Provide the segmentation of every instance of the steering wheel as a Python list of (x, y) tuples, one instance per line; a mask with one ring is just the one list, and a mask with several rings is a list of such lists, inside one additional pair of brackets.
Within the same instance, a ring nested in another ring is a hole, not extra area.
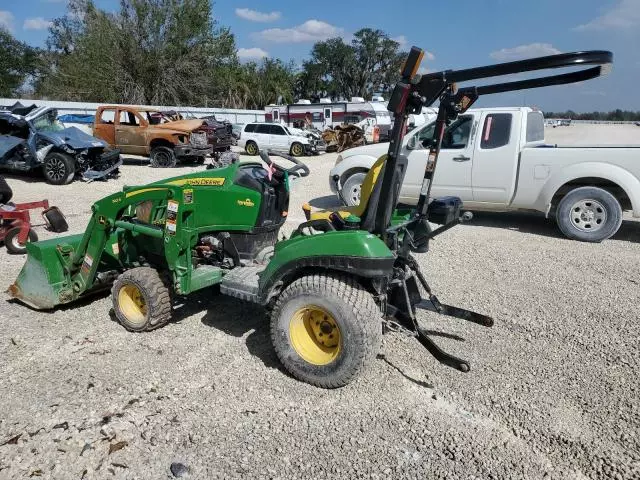
[[(260, 150), (260, 158), (268, 165), (273, 165), (278, 170), (283, 173), (287, 173), (289, 175), (296, 175), (300, 177), (307, 177), (310, 173), (308, 166), (294, 157), (290, 155), (278, 152)], [(270, 155), (281, 157), (295, 164), (292, 168), (286, 169), (277, 164), (270, 159)]]

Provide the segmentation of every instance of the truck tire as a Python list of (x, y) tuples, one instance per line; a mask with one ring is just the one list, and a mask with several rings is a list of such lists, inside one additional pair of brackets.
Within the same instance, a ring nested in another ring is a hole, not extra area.
[(615, 196), (603, 189), (595, 187), (579, 187), (571, 191), (561, 199), (556, 212), (556, 221), (561, 232), (568, 238), (586, 242), (600, 242), (613, 236), (621, 226), (623, 213), (622, 208)]
[(150, 153), (150, 163), (151, 167), (156, 168), (172, 168), (176, 166), (177, 160), (174, 153), (173, 149), (169, 147), (163, 146), (159, 146), (153, 148)]
[(331, 274), (315, 274), (302, 277), (287, 286), (278, 298), (271, 315), (271, 337), (277, 356), (285, 368), (295, 377), (303, 381), (322, 388), (336, 388), (344, 386), (354, 379), (375, 359), (380, 347), (382, 332), (381, 313), (372, 296), (351, 277)]
[(254, 141), (247, 141), (246, 145), (245, 146), (245, 150), (248, 155), (256, 155), (259, 153), (259, 149), (257, 145)]
[(157, 270), (147, 267), (139, 267), (123, 272), (114, 283), (112, 290), (112, 299), (114, 311), (117, 319), (128, 331), (141, 332), (150, 331), (164, 326), (171, 318), (172, 309), (170, 292), (168, 287)]
[(341, 193), (341, 197), (344, 203), (348, 206), (356, 206), (360, 204), (361, 192), (361, 187), (366, 176), (366, 172), (355, 172), (347, 177), (342, 186)]
[[(26, 245), (19, 242), (18, 235), (21, 227), (15, 227), (7, 232), (4, 241), (7, 251), (12, 254), (24, 254), (27, 252)], [(29, 229), (27, 243), (32, 242), (38, 241), (38, 237), (36, 233), (33, 229)]]
[(43, 163), (43, 172), (47, 183), (55, 185), (65, 185), (72, 182), (76, 172), (76, 161), (71, 156), (61, 152), (50, 152), (46, 157)]
[(303, 156), (305, 151), (304, 147), (301, 143), (297, 142), (294, 142), (291, 146), (290, 151), (291, 155), (296, 156), (294, 157)]

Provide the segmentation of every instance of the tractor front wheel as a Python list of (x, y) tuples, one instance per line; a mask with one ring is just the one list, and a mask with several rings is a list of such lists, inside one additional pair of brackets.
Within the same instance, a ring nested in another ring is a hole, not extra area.
[(317, 274), (302, 277), (286, 287), (275, 304), (271, 318), (271, 335), (276, 354), (286, 369), (296, 378), (322, 388), (335, 388), (344, 386), (353, 380), (375, 359), (380, 347), (382, 332), (381, 313), (372, 296), (352, 278), (347, 276)]
[(172, 311), (170, 291), (157, 270), (147, 267), (139, 267), (127, 271), (120, 275), (112, 287), (112, 298), (115, 314), (119, 322), (129, 331), (137, 332), (150, 331), (163, 326), (170, 321)]

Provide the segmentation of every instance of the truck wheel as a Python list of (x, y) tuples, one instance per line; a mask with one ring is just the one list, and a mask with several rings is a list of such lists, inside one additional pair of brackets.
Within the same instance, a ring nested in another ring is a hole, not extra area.
[(322, 388), (336, 388), (346, 385), (359, 375), (375, 358), (380, 347), (382, 331), (381, 313), (372, 296), (351, 277), (326, 274), (303, 276), (289, 285), (280, 295), (274, 307), (271, 317), (271, 337), (277, 355), (284, 367), (295, 377), (303, 381)]
[[(15, 227), (7, 232), (4, 241), (7, 251), (12, 254), (25, 254), (27, 251), (26, 244), (21, 244), (18, 238), (18, 235), (20, 231), (20, 227)], [(29, 229), (27, 242), (34, 242), (38, 241), (38, 237), (36, 233), (33, 229)]]
[(256, 143), (252, 141), (248, 141), (245, 146), (245, 150), (248, 155), (256, 155), (260, 152)]
[(60, 152), (50, 152), (46, 157), (43, 163), (43, 172), (47, 182), (54, 185), (65, 185), (71, 183), (76, 173), (76, 161), (70, 156)]
[(361, 192), (361, 187), (367, 174), (363, 172), (357, 172), (346, 178), (341, 190), (341, 197), (347, 206), (356, 206), (360, 204)]
[(176, 166), (177, 160), (175, 156), (174, 152), (171, 148), (164, 146), (160, 146), (152, 149), (150, 153), (150, 163), (151, 167), (156, 168), (172, 168)]
[(138, 267), (122, 273), (114, 283), (112, 290), (112, 298), (114, 310), (118, 320), (127, 330), (137, 332), (150, 331), (163, 326), (170, 321), (172, 309), (169, 289), (156, 269), (145, 267)]
[(302, 144), (298, 142), (294, 142), (291, 146), (291, 155), (296, 156), (302, 156), (304, 153), (304, 148)]
[(600, 242), (613, 236), (621, 226), (623, 213), (620, 203), (611, 193), (603, 189), (595, 187), (580, 187), (571, 191), (560, 201), (556, 213), (556, 220), (560, 230), (567, 238), (588, 242)]

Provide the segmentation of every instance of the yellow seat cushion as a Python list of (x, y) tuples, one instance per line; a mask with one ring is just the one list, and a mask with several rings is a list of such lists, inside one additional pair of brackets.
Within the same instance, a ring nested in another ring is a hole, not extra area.
[(310, 220), (327, 219), (334, 212), (338, 213), (342, 218), (346, 218), (350, 215), (361, 217), (363, 216), (366, 210), (370, 196), (376, 183), (380, 172), (388, 156), (385, 154), (378, 159), (373, 165), (365, 177), (361, 186), (361, 193), (360, 202), (358, 205), (350, 207), (342, 207), (338, 209), (331, 209), (315, 211), (310, 214)]

